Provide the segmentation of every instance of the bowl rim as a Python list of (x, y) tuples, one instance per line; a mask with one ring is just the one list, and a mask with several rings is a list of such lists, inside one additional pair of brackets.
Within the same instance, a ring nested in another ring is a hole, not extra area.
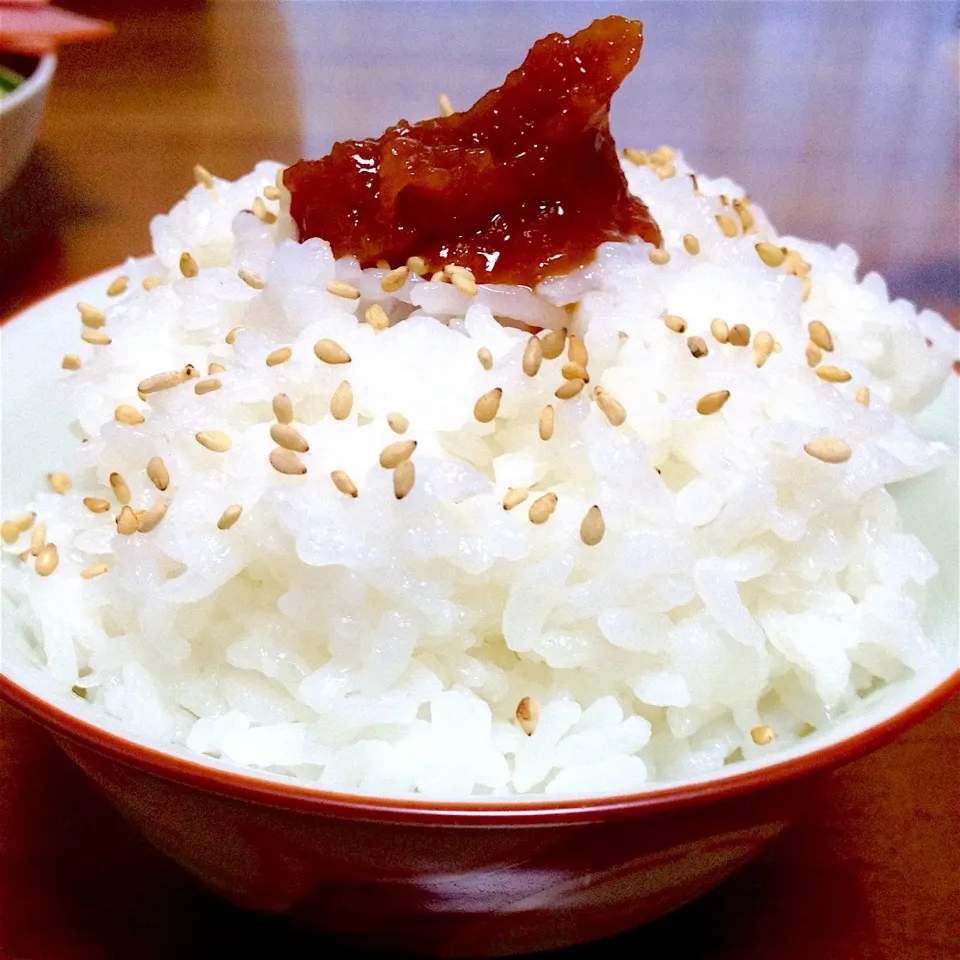
[[(885, 745), (960, 694), (960, 668), (954, 670), (901, 709), (845, 737), (800, 754), (771, 760), (769, 764), (699, 782), (668, 785), (637, 793), (592, 797), (451, 801), (346, 793), (244, 773), (227, 767), (179, 756), (122, 736), (67, 712), (13, 680), (0, 666), (0, 699), (31, 717), (56, 738), (63, 736), (113, 761), (182, 786), (265, 807), (336, 818), (425, 825), (499, 826), (540, 825), (632, 818), (741, 797), (842, 766)], [(117, 272), (112, 266), (39, 295), (0, 319), (0, 328), (69, 290)]]
[(40, 56), (36, 67), (30, 75), (24, 79), (23, 83), (7, 96), (0, 100), (0, 116), (12, 111), (22, 102), (26, 101), (49, 85), (57, 64), (57, 55), (53, 53), (48, 53)]

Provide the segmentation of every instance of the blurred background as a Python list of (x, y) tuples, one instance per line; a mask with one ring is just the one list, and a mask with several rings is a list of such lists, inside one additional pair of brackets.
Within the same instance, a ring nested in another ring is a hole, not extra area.
[(0, 204), (0, 317), (54, 288), (148, 250), (148, 218), (169, 208), (191, 184), (191, 165), (199, 160), (220, 176), (238, 177), (264, 156), (281, 161), (324, 154), (335, 139), (376, 134), (402, 116), (414, 120), (436, 112), (436, 94), (447, 91), (456, 107), (465, 108), (521, 61), (531, 42), (552, 29), (571, 33), (597, 16), (618, 12), (644, 19), (647, 37), (639, 65), (614, 101), (613, 128), (619, 144), (651, 149), (662, 142), (682, 148), (696, 167), (740, 181), (785, 233), (854, 245), (865, 267), (887, 274), (894, 293), (955, 314), (960, 300), (957, 7), (953, 2), (736, 2), (388, 2), (300, 0), (62, 0), (59, 6), (114, 21), (118, 32), (108, 40), (66, 48), (61, 55), (37, 149)]

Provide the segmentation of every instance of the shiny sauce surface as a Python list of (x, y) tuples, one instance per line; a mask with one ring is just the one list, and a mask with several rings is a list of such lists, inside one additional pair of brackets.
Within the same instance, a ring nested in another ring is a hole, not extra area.
[(644, 202), (629, 193), (608, 124), (611, 97), (638, 61), (642, 42), (642, 23), (611, 15), (568, 38), (555, 33), (536, 42), (520, 67), (467, 111), (411, 124), (402, 120), (377, 139), (341, 141), (321, 160), (302, 160), (284, 171), (284, 183), (291, 193), (291, 212), (302, 240), (315, 236), (328, 240), (336, 257), (354, 255), (365, 268), (386, 260), (394, 268), (414, 255), (423, 258), (431, 272), (451, 263), (470, 268), (478, 281), (533, 285), (547, 277), (565, 273), (592, 260), (600, 243), (637, 237), (659, 246), (661, 233)]

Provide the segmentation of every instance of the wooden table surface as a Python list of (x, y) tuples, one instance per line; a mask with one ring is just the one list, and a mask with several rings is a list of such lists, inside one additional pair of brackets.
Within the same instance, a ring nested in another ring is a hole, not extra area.
[[(59, 287), (148, 249), (147, 222), (183, 194), (197, 159), (222, 176), (237, 177), (264, 156), (284, 161), (324, 152), (335, 138), (376, 133), (403, 114), (414, 120), (433, 111), (438, 91), (465, 106), (514, 66), (534, 39), (554, 28), (570, 32), (600, 13), (628, 12), (645, 19), (647, 39), (640, 66), (614, 105), (614, 130), (621, 142), (643, 147), (675, 143), (709, 173), (728, 173), (745, 184), (785, 232), (854, 244), (867, 267), (886, 273), (893, 293), (960, 315), (957, 256), (958, 140), (954, 6), (948, 3), (439, 3), (201, 2), (197, 0), (65, 0), (59, 5), (115, 20), (119, 33), (108, 42), (63, 52), (37, 151), (0, 205), (0, 317)], [(598, 956), (661, 954), (693, 960), (949, 960), (960, 952), (960, 701), (955, 701), (891, 745), (835, 774), (801, 822), (749, 868), (697, 904), (596, 949)], [(260, 950), (274, 958), (324, 949), (323, 943), (276, 920), (245, 914), (216, 900), (138, 838), (42, 733), (7, 707), (0, 707), (0, 959), (5, 960), (179, 960)]]

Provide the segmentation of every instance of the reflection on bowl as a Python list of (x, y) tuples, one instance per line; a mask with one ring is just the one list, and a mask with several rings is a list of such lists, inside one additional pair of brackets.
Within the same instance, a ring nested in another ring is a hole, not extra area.
[(49, 87), (55, 70), (57, 59), (54, 54), (47, 54), (41, 58), (23, 57), (4, 57), (3, 63), (25, 78), (23, 83), (0, 100), (0, 193), (6, 190), (26, 160), (34, 144), (45, 106)]

